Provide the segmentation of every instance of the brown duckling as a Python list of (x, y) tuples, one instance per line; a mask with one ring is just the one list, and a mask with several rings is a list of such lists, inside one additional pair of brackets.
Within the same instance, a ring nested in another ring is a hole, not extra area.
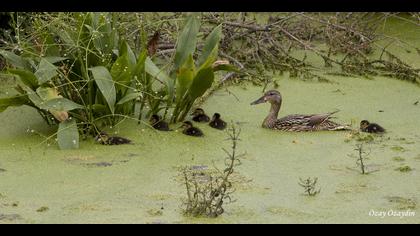
[(199, 137), (204, 136), (203, 132), (198, 128), (197, 127), (193, 127), (193, 124), (189, 121), (185, 121), (181, 127), (184, 128), (183, 133), (183, 134), (191, 136)]
[(161, 131), (171, 131), (170, 127), (169, 129), (169, 124), (163, 120), (162, 120), (161, 116), (155, 114), (151, 116), (150, 121), (150, 125), (154, 128)]
[(202, 108), (196, 108), (192, 114), (190, 115), (193, 116), (192, 120), (198, 122), (209, 122), (210, 120), (209, 116), (207, 116)]
[(221, 119), (221, 115), (218, 113), (214, 113), (214, 114), (210, 123), (208, 124), (212, 127), (216, 129), (222, 130), (226, 128), (226, 122)]
[(128, 139), (122, 137), (114, 136), (110, 136), (105, 132), (100, 132), (100, 134), (96, 136), (95, 141), (103, 145), (114, 145), (131, 144), (132, 142), (132, 141)]
[(362, 120), (360, 123), (360, 129), (362, 132), (375, 133), (384, 133), (385, 131), (385, 129), (379, 125), (375, 123), (370, 123), (370, 122), (366, 120)]

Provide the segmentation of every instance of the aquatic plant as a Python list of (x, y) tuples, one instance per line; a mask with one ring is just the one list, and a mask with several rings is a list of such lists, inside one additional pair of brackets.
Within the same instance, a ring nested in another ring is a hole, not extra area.
[(370, 153), (371, 152), (367, 153), (364, 149), (364, 144), (362, 143), (358, 144), (356, 144), (356, 148), (353, 150), (357, 151), (357, 155), (352, 154), (348, 155), (353, 158), (356, 158), (356, 164), (360, 169), (361, 174), (367, 174), (370, 172), (367, 172), (366, 167), (365, 161)]
[(309, 196), (314, 196), (320, 193), (321, 189), (316, 190), (316, 186), (318, 179), (316, 176), (314, 179), (313, 179), (309, 177), (307, 179), (303, 179), (299, 177), (299, 185), (304, 188), (304, 193)]
[(402, 166), (395, 169), (396, 171), (405, 172), (409, 172), (413, 170), (410, 166), (406, 165), (404, 166)]
[(134, 113), (134, 102), (139, 95), (134, 86), (144, 76), (145, 60), (145, 51), (136, 56), (126, 41), (121, 39), (116, 27), (115, 15), (110, 13), (79, 13), (65, 14), (60, 13), (56, 15), (44, 15), (34, 18), (33, 23), (34, 30), (27, 36), (20, 39), (24, 44), (16, 50), (1, 49), (0, 53), (7, 61), (9, 65), (7, 72), (18, 79), (15, 89), (18, 94), (13, 97), (0, 99), (0, 112), (11, 106), (27, 105), (35, 108), (49, 125), (58, 125), (57, 139), (61, 149), (71, 149), (79, 147), (79, 133), (93, 135), (98, 132), (100, 126), (107, 125), (114, 125), (123, 118)]
[(142, 121), (144, 107), (149, 108), (148, 115), (157, 114), (160, 110), (165, 109), (165, 115), (175, 102), (173, 121), (183, 120), (197, 98), (201, 96), (213, 83), (215, 71), (234, 68), (224, 62), (217, 62), (218, 45), (221, 35), (221, 26), (217, 27), (207, 37), (196, 66), (193, 56), (196, 48), (197, 36), (200, 24), (196, 14), (188, 17), (184, 29), (180, 34), (170, 76), (153, 62), (151, 57), (155, 50), (151, 50), (151, 45), (156, 44), (156, 35), (150, 41), (141, 25), (138, 31), (139, 50), (133, 50), (121, 26), (126, 23), (121, 21), (122, 13), (94, 13), (76, 13), (34, 14), (31, 31), (17, 36), (18, 43), (9, 42), (0, 51), (0, 55), (8, 62), (7, 74), (16, 77), (18, 81), (15, 89), (18, 95), (0, 99), (0, 112), (12, 106), (26, 105), (35, 108), (49, 125), (58, 125), (57, 138), (60, 149), (73, 149), (79, 147), (79, 133), (84, 136), (98, 134), (102, 127), (116, 125), (124, 119), (133, 119), (138, 101), (140, 111), (137, 121)]
[(223, 150), (227, 155), (225, 162), (225, 169), (222, 171), (216, 168), (211, 170), (204, 168), (199, 168), (185, 167), (181, 168), (181, 177), (186, 188), (187, 198), (185, 202), (185, 209), (184, 211), (186, 215), (197, 217), (201, 216), (210, 217), (216, 217), (224, 213), (224, 204), (232, 202), (231, 195), (234, 191), (230, 178), (234, 171), (235, 167), (241, 163), (239, 159), (240, 155), (237, 154), (237, 144), (239, 140), (240, 130), (237, 129), (233, 123), (228, 132), (229, 137), (228, 140), (232, 141), (231, 151)]

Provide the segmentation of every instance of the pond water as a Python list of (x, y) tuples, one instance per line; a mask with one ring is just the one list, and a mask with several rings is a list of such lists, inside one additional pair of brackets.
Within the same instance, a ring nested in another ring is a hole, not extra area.
[[(216, 92), (202, 106), (209, 115), (219, 112), (226, 121), (239, 122), (242, 131), (238, 151), (245, 154), (242, 158), (242, 164), (236, 168), (233, 197), (236, 201), (226, 206), (224, 215), (214, 219), (185, 217), (182, 213), (182, 200), (185, 196), (185, 188), (176, 178), (179, 166), (187, 165), (202, 166), (223, 166), (225, 155), (221, 148), (229, 148), (230, 144), (225, 133), (211, 128), (205, 124), (197, 124), (206, 133), (204, 138), (187, 137), (179, 132), (158, 132), (129, 120), (110, 130), (134, 141), (134, 145), (116, 146), (106, 146), (96, 145), (93, 140), (82, 141), (80, 150), (60, 151), (53, 142), (44, 142), (44, 137), (52, 134), (53, 130), (45, 127), (44, 122), (33, 109), (27, 107), (11, 108), (0, 114), (0, 223), (239, 223), (420, 223), (420, 214), (418, 210), (420, 202), (420, 104), (414, 105), (420, 98), (420, 88), (410, 83), (387, 78), (377, 77), (372, 80), (359, 78), (328, 76), (332, 83), (306, 82), (290, 78), (286, 75), (278, 77), (279, 89), (284, 97), (280, 116), (295, 113), (310, 114), (341, 110), (335, 116), (336, 122), (352, 124), (355, 129), (362, 118), (379, 123), (389, 131), (382, 136), (373, 136), (373, 141), (364, 146), (369, 153), (366, 163), (370, 174), (364, 176), (358, 172), (355, 159), (348, 156), (355, 153), (356, 139), (347, 131), (334, 132), (290, 133), (263, 129), (260, 124), (268, 112), (269, 104), (250, 106), (250, 102), (261, 96), (262, 88), (244, 84), (232, 86)], [(317, 177), (321, 192), (313, 197), (304, 196), (302, 187), (297, 184), (300, 178)], [(413, 52), (405, 56), (419, 66), (418, 55)], [(416, 214), (406, 216), (397, 213), (408, 211)], [(381, 216), (380, 212), (386, 212), (385, 217)], [(388, 215), (391, 210), (396, 214)]]

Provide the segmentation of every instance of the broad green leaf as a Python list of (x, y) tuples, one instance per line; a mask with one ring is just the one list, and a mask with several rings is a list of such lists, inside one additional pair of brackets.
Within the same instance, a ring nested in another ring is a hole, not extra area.
[(25, 96), (16, 96), (14, 97), (4, 98), (0, 98), (0, 112), (2, 112), (8, 108), (8, 107), (13, 106), (19, 106), (24, 105), (28, 103), (28, 98)]
[(26, 93), (29, 99), (33, 104), (41, 109), (43, 109), (40, 106), (43, 101), (38, 95), (37, 93), (30, 88), (26, 86), (22, 86), (22, 88)]
[(95, 104), (92, 106), (92, 110), (93, 109), (95, 113), (104, 114), (107, 112), (107, 107), (101, 104)]
[(45, 60), (52, 64), (54, 64), (61, 61), (63, 61), (69, 59), (65, 57), (49, 56), (48, 57), (44, 57)]
[(183, 29), (179, 36), (176, 49), (174, 61), (175, 69), (176, 71), (185, 62), (190, 54), (194, 54), (196, 47), (197, 40), (197, 36), (200, 26), (200, 21), (196, 15), (197, 14), (191, 14), (187, 19)]
[(76, 120), (72, 119), (74, 120), (68, 120), (60, 123), (57, 136), (59, 148), (62, 150), (77, 149), (79, 148), (79, 135)]
[(121, 105), (129, 101), (136, 99), (141, 96), (142, 93), (137, 92), (135, 93), (131, 93), (122, 98), (117, 104), (117, 105)]
[(92, 73), (94, 79), (98, 87), (105, 99), (106, 100), (111, 112), (114, 113), (115, 109), (116, 97), (116, 91), (115, 87), (114, 82), (111, 75), (108, 70), (104, 67), (100, 66), (96, 67), (94, 67), (89, 69)]
[(39, 63), (37, 71), (36, 70), (35, 75), (38, 79), (38, 83), (41, 85), (47, 82), (52, 79), (52, 78), (58, 74), (57, 71), (57, 67), (48, 61), (46, 59), (42, 58)]
[(201, 65), (199, 70), (204, 69), (202, 68), (207, 68), (212, 67), (213, 63), (217, 60), (218, 54), (218, 45), (216, 45), (210, 53), (208, 57), (207, 57), (205, 62)]
[(214, 75), (213, 70), (211, 67), (207, 68), (206, 68), (199, 70), (192, 83), (188, 91), (189, 96), (193, 102), (196, 98), (197, 98), (203, 95), (211, 86), (214, 80)]
[(67, 31), (67, 30), (60, 28), (62, 29), (59, 29), (56, 27), (52, 25), (48, 25), (49, 30), (54, 33), (54, 35), (58, 36), (62, 42), (64, 42), (63, 46), (64, 45), (68, 48), (72, 48), (77, 46), (77, 45), (74, 40), (73, 40), (71, 36)]
[(176, 98), (178, 102), (183, 97), (185, 93), (188, 89), (192, 82), (196, 72), (194, 71), (196, 70), (192, 54), (190, 54), (188, 58), (185, 62), (183, 66), (178, 70), (177, 77), (177, 79)]
[(222, 25), (219, 25), (208, 35), (204, 44), (202, 52), (198, 60), (198, 65), (202, 65), (212, 53), (214, 48), (219, 44), (222, 34)]
[(56, 98), (58, 98), (63, 97), (59, 95), (57, 89), (48, 87), (39, 87), (36, 91), (36, 92), (40, 98), (44, 101), (47, 101)]
[(145, 71), (145, 61), (147, 57), (147, 51), (145, 50), (143, 50), (140, 54), (138, 58), (137, 63), (134, 68), (133, 71), (133, 79), (135, 75), (136, 77), (137, 75), (137, 79), (141, 79), (142, 76)]
[(38, 80), (36, 76), (31, 72), (27, 70), (19, 69), (9, 69), (8, 72), (15, 75), (19, 76), (20, 80), (27, 86), (34, 90), (38, 87)]
[(55, 98), (45, 101), (43, 101), (40, 105), (42, 109), (48, 110), (61, 111), (69, 111), (77, 109), (83, 109), (84, 107), (68, 99), (64, 98)]
[(125, 54), (127, 55), (128, 62), (128, 66), (131, 68), (133, 68), (136, 64), (136, 57), (134, 53), (131, 48), (125, 40), (122, 44), (120, 52), (120, 55)]
[(131, 69), (130, 67), (128, 58), (127, 53), (124, 53), (115, 61), (111, 68), (111, 75), (114, 81), (125, 84), (125, 85), (129, 85), (131, 76)]
[(173, 97), (174, 91), (174, 82), (175, 80), (171, 78), (163, 71), (156, 66), (150, 58), (151, 57), (147, 57), (145, 61), (145, 69), (146, 73), (147, 73), (153, 77), (157, 78), (158, 79), (162, 82), (166, 84), (167, 88), (168, 94), (170, 97)]
[(222, 65), (218, 65), (214, 67), (213, 66), (213, 70), (214, 72), (219, 71), (224, 71), (240, 73), (241, 72), (238, 68), (231, 64), (220, 64)]
[(0, 55), (2, 55), (6, 60), (9, 63), (15, 67), (21, 69), (27, 69), (27, 62), (21, 57), (17, 55), (12, 52), (7, 51), (3, 50), (0, 50)]

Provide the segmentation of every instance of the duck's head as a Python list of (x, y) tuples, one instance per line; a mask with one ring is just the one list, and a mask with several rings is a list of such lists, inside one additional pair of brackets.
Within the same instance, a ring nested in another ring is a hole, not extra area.
[(190, 121), (186, 121), (184, 122), (183, 122), (182, 126), (180, 128), (188, 129), (194, 126), (193, 125)]
[(155, 114), (153, 115), (152, 115), (149, 121), (151, 121), (149, 122), (153, 124), (161, 120), (161, 117), (159, 115)]
[(365, 129), (368, 125), (369, 127), (370, 122), (367, 120), (362, 120), (360, 123), (360, 127), (361, 129)]
[(98, 142), (105, 142), (109, 139), (109, 135), (107, 133), (102, 131), (103, 132), (101, 132), (95, 137), (95, 141)]
[(191, 116), (194, 116), (201, 115), (205, 114), (204, 110), (201, 108), (196, 108), (191, 114)]
[(213, 120), (218, 119), (220, 119), (221, 115), (218, 113), (214, 113), (213, 118), (212, 116)]
[(251, 103), (251, 105), (254, 105), (267, 102), (267, 101), (271, 103), (272, 104), (280, 104), (282, 100), (282, 97), (279, 91), (275, 90), (269, 90), (271, 91), (267, 91), (263, 96)]

